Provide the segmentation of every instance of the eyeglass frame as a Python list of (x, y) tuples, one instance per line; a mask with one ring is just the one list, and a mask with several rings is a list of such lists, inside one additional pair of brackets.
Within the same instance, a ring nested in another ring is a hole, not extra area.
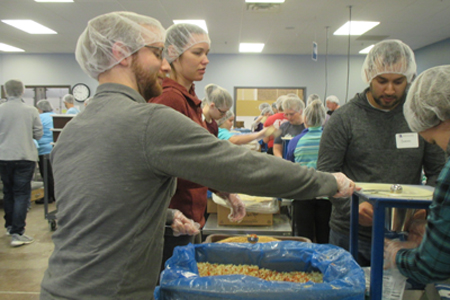
[(148, 45), (144, 45), (145, 48), (152, 49), (156, 49), (160, 51), (160, 53), (156, 53), (153, 51), (152, 51), (153, 53), (156, 57), (157, 58), (162, 61), (164, 59), (163, 55), (164, 49), (164, 47), (160, 47)]

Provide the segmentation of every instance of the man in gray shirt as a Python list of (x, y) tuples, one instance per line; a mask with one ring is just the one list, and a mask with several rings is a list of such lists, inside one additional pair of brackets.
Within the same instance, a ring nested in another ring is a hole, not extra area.
[[(340, 171), (356, 182), (362, 182), (400, 184), (421, 184), (423, 170), (427, 178), (427, 183), (433, 186), (445, 162), (443, 151), (436, 146), (426, 143), (424, 139), (409, 129), (403, 114), (403, 105), (406, 95), (406, 90), (416, 73), (416, 65), (413, 52), (409, 46), (398, 40), (386, 40), (375, 45), (367, 56), (362, 68), (362, 77), (370, 86), (362, 93), (357, 95), (350, 101), (334, 112), (324, 129), (319, 149), (317, 170), (332, 172)], [(350, 198), (331, 198), (333, 206), (330, 222), (330, 243), (349, 250), (350, 210)], [(370, 265), (371, 230), (373, 209), (370, 203), (364, 202), (360, 203), (359, 253), (358, 261), (362, 265)]]
[(25, 222), (27, 214), (27, 210), (31, 195), (31, 182), (38, 159), (38, 152), (33, 139), (39, 140), (43, 134), (43, 128), (37, 108), (24, 104), (21, 98), (24, 92), (24, 86), (22, 82), (18, 80), (8, 80), (4, 86), (8, 101), (0, 106), (0, 173), (3, 184), (5, 219), (5, 226), (8, 234), (11, 235), (11, 246), (19, 246), (33, 242), (33, 238), (24, 234), (25, 230)]
[(129, 12), (113, 12), (93, 18), (79, 38), (76, 49), (76, 59), (84, 71), (100, 83), (91, 104), (65, 127), (51, 155), (55, 181), (55, 190), (58, 208), (58, 228), (52, 236), (55, 246), (42, 282), (40, 299), (138, 299), (152, 299), (160, 268), (163, 244), (163, 229), (169, 202), (175, 191), (176, 177), (184, 178), (196, 183), (226, 192), (239, 192), (248, 194), (309, 199), (318, 196), (347, 195), (353, 192), (354, 184), (341, 173), (331, 174), (304, 168), (298, 165), (221, 141), (193, 121), (167, 106), (155, 104), (147, 104), (145, 100), (159, 95), (162, 90), (161, 83), (170, 66), (162, 56), (165, 32), (158, 20)]

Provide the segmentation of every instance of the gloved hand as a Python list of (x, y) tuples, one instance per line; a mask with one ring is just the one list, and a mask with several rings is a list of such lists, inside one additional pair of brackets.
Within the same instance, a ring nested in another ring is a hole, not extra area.
[(385, 238), (384, 251), (384, 269), (386, 269), (395, 268), (396, 266), (395, 260), (397, 253), (400, 249), (412, 249), (417, 247), (419, 245), (415, 242), (407, 241), (401, 241), (397, 239), (392, 240), (386, 239)]
[(356, 190), (361, 190), (361, 188), (360, 187), (356, 187), (355, 183), (342, 173), (338, 172), (339, 173), (332, 173), (332, 174), (336, 179), (338, 187), (338, 193), (333, 196), (335, 198), (339, 198), (348, 197), (352, 195), (355, 189)]
[(408, 234), (408, 241), (416, 243), (418, 245), (421, 243), (426, 231), (427, 220), (421, 219), (413, 219), (409, 224), (407, 228)]
[(222, 198), (226, 200), (230, 205), (230, 206), (231, 211), (227, 218), (232, 222), (237, 222), (239, 223), (245, 217), (246, 213), (245, 206), (241, 199), (239, 198), (237, 194), (233, 194), (222, 192), (218, 193), (218, 195)]
[(200, 224), (188, 218), (180, 211), (175, 209), (173, 220), (171, 227), (173, 231), (174, 236), (187, 235), (195, 235), (199, 233)]

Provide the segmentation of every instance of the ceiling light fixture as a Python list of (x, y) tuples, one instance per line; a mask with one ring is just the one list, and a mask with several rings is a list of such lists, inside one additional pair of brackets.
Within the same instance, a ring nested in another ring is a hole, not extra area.
[(35, 0), (35, 2), (54, 2), (52, 3), (61, 2), (75, 2), (72, 0)]
[(244, 53), (261, 53), (265, 45), (264, 43), (240, 43), (239, 48), (239, 52)]
[(25, 50), (18, 48), (2, 43), (0, 43), (0, 51), (7, 52), (25, 52)]
[(2, 22), (14, 27), (18, 29), (26, 32), (30, 34), (57, 34), (57, 32), (56, 32), (51, 29), (31, 20), (2, 20)]
[(208, 33), (207, 25), (205, 20), (173, 20), (174, 24), (178, 24), (182, 23), (193, 24), (198, 26), (205, 30)]
[(244, 2), (249, 3), (283, 3), (286, 1), (284, 0), (247, 0)]
[(368, 54), (370, 51), (374, 46), (374, 44), (371, 45), (365, 48), (360, 51), (359, 50), (359, 54)]
[(349, 31), (351, 35), (361, 35), (378, 25), (381, 22), (376, 22), (356, 21), (352, 21), (346, 23), (333, 33), (335, 34), (333, 35), (349, 35)]

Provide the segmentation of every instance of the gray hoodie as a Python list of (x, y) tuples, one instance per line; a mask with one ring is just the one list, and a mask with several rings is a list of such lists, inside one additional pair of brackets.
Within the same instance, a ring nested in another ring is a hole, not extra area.
[[(427, 143), (419, 135), (419, 147), (397, 149), (396, 134), (411, 132), (403, 115), (403, 108), (404, 100), (394, 109), (388, 112), (377, 109), (370, 105), (366, 97), (367, 89), (362, 93), (357, 95), (350, 101), (334, 112), (324, 129), (320, 145), (317, 166), (318, 170), (330, 172), (342, 172), (356, 182), (414, 184), (421, 184), (422, 167), (427, 177), (427, 185), (434, 185), (439, 174), (445, 163), (445, 154), (438, 146)], [(349, 234), (350, 224), (350, 198), (330, 198), (333, 205), (329, 228), (340, 233)], [(371, 235), (371, 227), (359, 227), (360, 239), (370, 241)]]

